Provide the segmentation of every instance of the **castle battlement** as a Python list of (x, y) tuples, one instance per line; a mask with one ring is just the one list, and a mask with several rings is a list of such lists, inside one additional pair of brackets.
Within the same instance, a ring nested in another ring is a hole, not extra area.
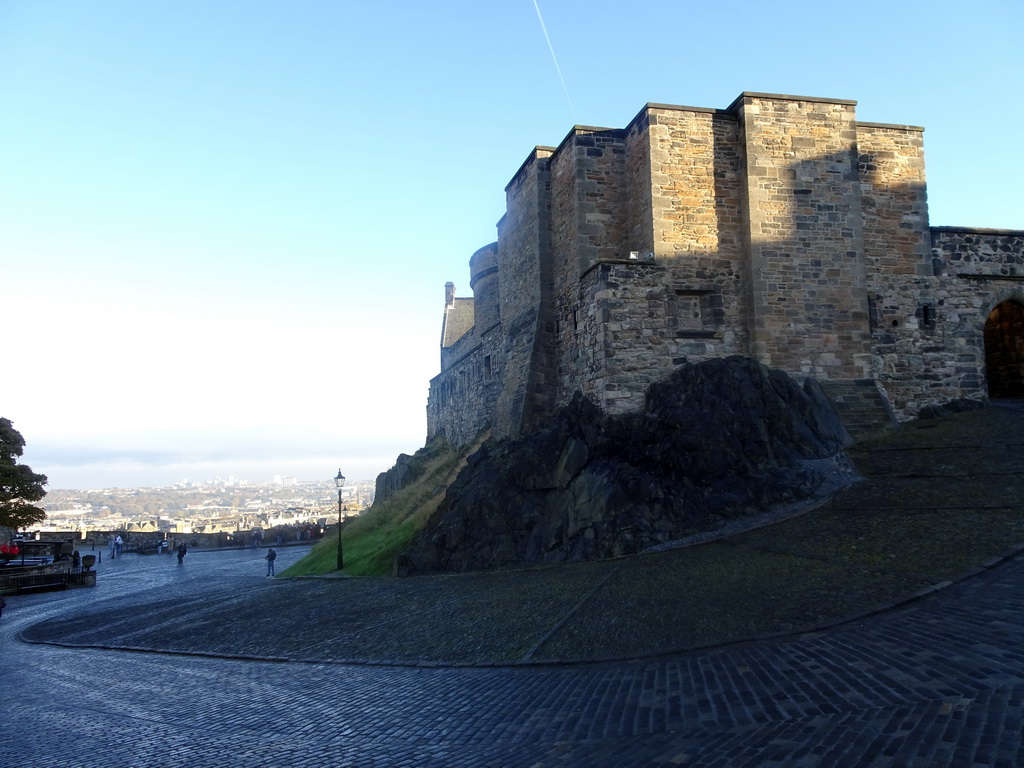
[(792, 374), (819, 380), (836, 401), (863, 399), (866, 389), (898, 419), (912, 418), (922, 407), (955, 399), (1024, 394), (1024, 232), (929, 226), (922, 127), (857, 122), (855, 101), (744, 92), (725, 110), (648, 103), (624, 129), (575, 126), (557, 147), (535, 147), (506, 186), (506, 212), (497, 225), (498, 240), (474, 253), (470, 263), (473, 298), (446, 297), (440, 374), (430, 382), (428, 439), (440, 434), (463, 444), (488, 423), (499, 437), (521, 435), (580, 390), (607, 413), (638, 410), (648, 386), (684, 362), (741, 354)]

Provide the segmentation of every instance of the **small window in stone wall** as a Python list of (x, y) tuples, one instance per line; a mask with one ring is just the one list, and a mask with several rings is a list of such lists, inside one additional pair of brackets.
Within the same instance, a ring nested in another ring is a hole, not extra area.
[(930, 304), (923, 304), (918, 307), (916, 314), (922, 329), (929, 332), (934, 331), (936, 326), (936, 309), (934, 305)]
[(696, 338), (713, 336), (724, 320), (724, 313), (721, 295), (712, 289), (700, 288), (677, 288), (669, 299), (668, 315), (667, 319), (670, 326), (674, 328), (677, 338)]
[(487, 382), (492, 378), (491, 359), (491, 355), (486, 355), (483, 360), (484, 374), (484, 378)]

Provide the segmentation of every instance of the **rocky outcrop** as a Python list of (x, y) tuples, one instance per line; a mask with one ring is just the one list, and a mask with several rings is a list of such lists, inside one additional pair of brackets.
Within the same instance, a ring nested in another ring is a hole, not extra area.
[(408, 483), (415, 479), (415, 473), (412, 456), (403, 453), (398, 456), (394, 465), (384, 472), (379, 473), (375, 482), (374, 502), (382, 502), (400, 491)]
[(412, 456), (403, 453), (398, 456), (394, 465), (386, 471), (378, 474), (375, 485), (374, 503), (382, 502), (398, 493), (421, 477), (427, 471), (431, 461), (450, 448), (444, 438), (434, 438)]
[(685, 365), (649, 390), (644, 412), (622, 416), (606, 416), (580, 394), (541, 430), (520, 440), (488, 441), (472, 455), (427, 526), (396, 564), (399, 574), (485, 569), (525, 563), (590, 559), (635, 553), (773, 506), (811, 498), (833, 483), (850, 438), (827, 398), (811, 379), (800, 384), (781, 371), (771, 370), (750, 359), (735, 357)]

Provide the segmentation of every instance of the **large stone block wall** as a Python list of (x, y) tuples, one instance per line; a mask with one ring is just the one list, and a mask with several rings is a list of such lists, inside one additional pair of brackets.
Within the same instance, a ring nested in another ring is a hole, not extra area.
[(649, 106), (653, 184), (652, 209), (656, 259), (668, 269), (659, 286), (664, 296), (667, 338), (674, 339), (673, 356), (698, 361), (709, 357), (749, 353), (748, 263), (743, 238), (743, 168), (739, 126), (736, 116), (719, 110)]
[(591, 299), (580, 279), (594, 265), (613, 258), (624, 258), (626, 215), (624, 201), (628, 198), (623, 131), (576, 127), (560, 146), (552, 159), (552, 265), (554, 297), (551, 319), (551, 346), (547, 349), (551, 356), (555, 403), (563, 402), (581, 387), (590, 395), (595, 372), (605, 366), (600, 324), (593, 313)]
[(863, 258), (861, 196), (857, 175), (855, 102), (777, 97), (745, 93), (734, 106), (740, 113), (746, 164), (746, 201), (754, 355), (765, 364), (820, 379), (856, 379), (870, 376), (868, 313)]
[(623, 251), (626, 237), (624, 230), (626, 190), (624, 132), (577, 127), (558, 148), (551, 160), (551, 248), (554, 291), (560, 300), (565, 300), (581, 275), (597, 262), (629, 256)]
[(574, 280), (598, 261), (628, 256), (623, 251), (625, 238), (623, 201), (624, 197), (624, 136), (623, 131), (577, 127), (557, 150), (552, 167), (552, 227), (561, 237), (553, 245), (556, 261), (575, 262)]
[(535, 347), (540, 326), (544, 294), (550, 282), (550, 181), (549, 160), (553, 150), (538, 147), (506, 188), (507, 212), (499, 227), (498, 256), (501, 267), (499, 286), (500, 303), (499, 316), (504, 338), (500, 353), (502, 368), (505, 372), (496, 401), (493, 423), (497, 436), (517, 436), (521, 430), (530, 395), (528, 391)]
[(634, 119), (626, 129), (623, 143), (625, 154), (623, 167), (625, 191), (623, 202), (625, 247), (628, 252), (654, 253), (654, 242), (653, 219), (651, 213), (653, 204), (652, 153), (650, 126), (651, 109), (649, 104)]
[(506, 188), (506, 213), (498, 226), (498, 258), (501, 265), (500, 305), (500, 319), (503, 324), (513, 324), (522, 314), (533, 312), (539, 302), (541, 287), (539, 277), (541, 251), (549, 242), (550, 203), (549, 158), (553, 150), (538, 147)]
[[(553, 342), (555, 346), (557, 387), (559, 391), (589, 377), (587, 372), (602, 365), (602, 354), (596, 345), (598, 337), (592, 324), (587, 323), (583, 316), (587, 311), (579, 286), (580, 265), (585, 257), (583, 251), (583, 241), (579, 234), (579, 225), (586, 218), (581, 208), (578, 161), (575, 129), (561, 145), (551, 161), (551, 237), (553, 293), (554, 299), (552, 310)], [(574, 344), (573, 339), (578, 337), (580, 343)]]
[(923, 129), (916, 127), (857, 123), (858, 173), (860, 183), (864, 241), (864, 258), (869, 285), (917, 276), (931, 276), (929, 227), (924, 164)]
[[(703, 272), (705, 277), (719, 273), (718, 259), (738, 260), (741, 256), (742, 238), (739, 135), (736, 116), (716, 110), (691, 108), (683, 109), (649, 105), (647, 109), (650, 127), (652, 204), (648, 214), (653, 221), (655, 254), (659, 257), (678, 257), (689, 261), (695, 273)], [(714, 257), (710, 261), (702, 256)]]
[(593, 398), (606, 412), (617, 413), (639, 410), (643, 405), (645, 394), (651, 383), (661, 379), (688, 358), (700, 359), (713, 341), (711, 333), (700, 332), (688, 338), (680, 338), (678, 325), (677, 295), (673, 286), (671, 272), (667, 267), (652, 260), (629, 260), (599, 264), (588, 276), (593, 292), (593, 313), (588, 316), (588, 321), (594, 323), (600, 338), (603, 363), (584, 384), (584, 392), (593, 392)]
[[(962, 385), (971, 383), (960, 378), (955, 386), (950, 351), (936, 331), (934, 320), (936, 282), (934, 278), (930, 250), (923, 141), (923, 129), (911, 126), (858, 123), (858, 167), (864, 228), (864, 255), (868, 287), (869, 315), (872, 344), (872, 374), (887, 395), (894, 412), (900, 418), (912, 417), (921, 406), (967, 395)], [(920, 382), (907, 388), (901, 380), (915, 378)], [(962, 357), (962, 352), (954, 352), (951, 357)]]
[[(610, 412), (640, 408), (646, 388), (686, 359), (697, 360), (745, 351), (743, 260), (740, 201), (738, 127), (735, 117), (715, 110), (648, 105), (626, 130), (624, 138), (605, 132), (612, 159), (600, 168), (595, 160), (609, 158), (600, 146), (587, 145), (576, 163), (577, 191), (567, 199), (591, 201), (588, 212), (601, 222), (600, 229), (587, 219), (577, 224), (588, 229), (580, 260), (582, 275), (574, 275), (570, 263), (556, 269), (559, 291), (560, 403), (567, 402), (578, 388)], [(558, 224), (569, 219), (560, 215), (560, 166), (557, 162), (552, 171), (556, 254), (562, 230), (569, 248), (576, 230)]]
[(937, 297), (944, 291), (936, 277), (908, 277), (889, 285), (884, 292), (872, 294), (872, 375), (886, 394), (895, 415), (901, 420), (912, 418), (924, 406), (982, 394), (984, 361), (981, 339), (981, 325), (972, 330), (973, 322), (964, 323), (951, 317), (952, 322), (936, 323)]
[(500, 356), (493, 351), (501, 346), (501, 334), (499, 326), (493, 326), (491, 330), (481, 335), (472, 346), (465, 348), (463, 355), (449, 364), (448, 368), (431, 380), (427, 406), (428, 438), (441, 436), (458, 446), (472, 440), (480, 431), (489, 426), (504, 373)]

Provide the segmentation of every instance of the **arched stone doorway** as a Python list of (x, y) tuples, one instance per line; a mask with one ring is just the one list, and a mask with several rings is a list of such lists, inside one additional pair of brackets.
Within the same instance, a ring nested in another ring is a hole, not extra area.
[(1015, 300), (1006, 300), (997, 305), (990, 313), (985, 323), (984, 332), (986, 373), (988, 382), (988, 393), (990, 398), (1024, 398), (1024, 304)]

